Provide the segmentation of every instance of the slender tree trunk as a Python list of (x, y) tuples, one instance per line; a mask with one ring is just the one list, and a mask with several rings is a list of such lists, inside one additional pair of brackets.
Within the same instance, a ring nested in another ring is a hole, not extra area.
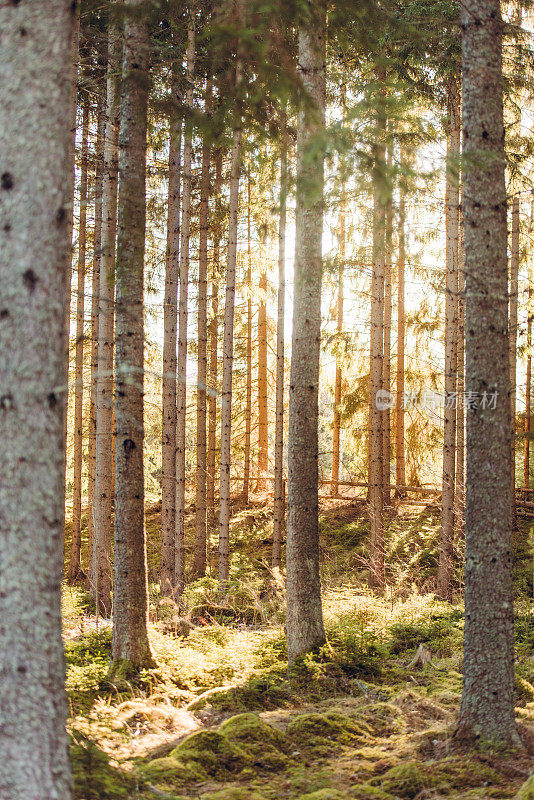
[[(404, 494), (404, 490), (400, 488), (406, 485), (405, 439), (405, 406), (404, 402), (405, 384), (405, 260), (405, 222), (406, 216), (404, 183), (401, 179), (399, 186), (398, 227), (397, 296), (397, 350), (395, 434), (396, 480), (396, 496), (401, 498)], [(401, 168), (405, 163), (404, 155), (401, 147)]]
[(267, 489), (268, 457), (268, 400), (267, 377), (267, 352), (268, 348), (267, 331), (267, 270), (265, 265), (261, 270), (259, 285), (260, 301), (258, 311), (258, 381), (257, 385), (258, 397), (258, 451), (256, 491), (264, 493)]
[[(177, 344), (177, 297), (180, 244), (180, 182), (181, 160), (181, 136), (182, 122), (175, 111), (169, 123), (168, 203), (167, 220), (167, 240), (164, 309), (163, 377), (162, 382), (162, 525), (160, 586), (162, 595), (168, 595), (172, 593), (175, 583), (174, 575), (175, 563), (175, 513), (176, 491), (176, 452)], [(178, 101), (179, 91), (177, 69), (173, 68), (173, 91)]]
[(245, 507), (249, 503), (250, 478), (251, 450), (252, 391), (252, 266), (251, 243), (251, 180), (249, 167), (247, 187), (247, 300), (247, 329), (246, 362), (246, 386), (244, 464), (243, 494)]
[[(284, 351), (285, 337), (285, 269), (287, 204), (288, 168), (287, 136), (284, 129), (281, 149), (280, 170), (280, 194), (278, 266), (278, 300), (277, 323), (276, 380), (275, 441), (274, 482), (273, 537), (272, 566), (280, 569), (282, 562), (281, 553), (284, 523), (285, 493), (283, 470), (284, 427), (284, 373), (285, 355)], [(283, 122), (285, 126), (285, 117)]]
[[(387, 192), (384, 183), (385, 146), (383, 140), (385, 132), (385, 114), (381, 106), (377, 115), (377, 141), (375, 147), (375, 161), (373, 169), (373, 186), (374, 198), (373, 221), (373, 268), (371, 288), (370, 376), (369, 448), (370, 530), (371, 537), (369, 582), (371, 587), (380, 590), (385, 587), (384, 538), (384, 523), (383, 506), (384, 502), (383, 425), (384, 326), (385, 260), (385, 225)], [(382, 93), (380, 99), (382, 105), (384, 98)]]
[[(203, 576), (206, 571), (207, 553), (207, 390), (208, 376), (207, 341), (208, 337), (207, 324), (208, 255), (210, 175), (211, 147), (206, 138), (203, 143), (202, 152), (199, 221), (199, 267), (198, 290), (198, 349), (197, 392), (197, 447), (195, 521), (195, 549), (193, 571), (195, 577)], [(206, 81), (205, 100), (205, 114), (210, 115), (212, 102), (212, 82), (209, 76)]]
[[(183, 185), (179, 281), (177, 381), (176, 472), (176, 498), (175, 521), (176, 532), (175, 545), (175, 582), (178, 595), (183, 591), (185, 584), (185, 505), (186, 469), (187, 356), (187, 334), (190, 230), (191, 213), (192, 159), (192, 121), (190, 117), (185, 123), (182, 187)], [(195, 24), (192, 16), (188, 28), (187, 71), (188, 84), (185, 103), (188, 110), (192, 112), (193, 104), (195, 45)]]
[[(321, 2), (308, 11), (309, 17), (301, 27), (298, 39), (298, 58), (303, 86), (314, 104), (299, 111), (297, 139), (296, 237), (295, 248), (293, 329), (290, 386), (288, 458), (288, 508), (286, 553), (287, 573), (287, 606), (286, 629), (289, 662), (325, 643), (319, 568), (318, 469), (318, 395), (321, 323), (322, 251), (324, 172), (324, 156), (317, 151), (317, 138), (324, 136), (325, 114), (325, 82), (326, 6)], [(310, 148), (314, 148), (314, 159), (309, 158)]]
[(127, 0), (124, 40), (119, 148), (119, 189), (116, 276), (116, 308), (115, 479), (114, 569), (112, 657), (115, 669), (130, 670), (153, 666), (148, 636), (148, 590), (144, 517), (143, 425), (144, 363), (144, 267), (146, 204), (146, 158), (150, 37), (148, 23), (137, 11), (143, 0)]
[(0, 175), (0, 439), (3, 447), (0, 474), (0, 797), (4, 800), (70, 800), (70, 772), (65, 729), (64, 657), (61, 630), (61, 584), (63, 561), (65, 452), (64, 447), (65, 391), (65, 359), (66, 253), (70, 251), (68, 203), (70, 204), (69, 113), (71, 53), (70, 44), (74, 15), (71, 2), (45, 0), (39, 3), (3, 3), (0, 7), (1, 50), (0, 59)]
[(105, 130), (105, 116), (102, 100), (99, 96), (97, 108), (97, 133), (95, 155), (95, 167), (94, 190), (95, 195), (94, 210), (93, 259), (91, 298), (91, 372), (88, 450), (88, 534), (86, 580), (89, 590), (94, 583), (93, 572), (93, 544), (95, 501), (96, 436), (96, 406), (98, 371), (98, 321), (102, 228), (102, 213), (103, 153)]
[(465, 535), (465, 409), (464, 405), (465, 389), (465, 257), (465, 239), (463, 213), (460, 213), (460, 220), (459, 259), (458, 282), (458, 319), (457, 364), (457, 393), (456, 422), (456, 468), (454, 521), (457, 535), (463, 539)]
[[(236, 116), (231, 154), (230, 189), (229, 201), (227, 265), (223, 342), (223, 363), (221, 397), (221, 436), (220, 459), (220, 497), (218, 575), (220, 594), (224, 593), (228, 584), (230, 563), (229, 538), (230, 514), (231, 427), (234, 318), (237, 249), (239, 184), (240, 176), (240, 158), (242, 131), (240, 114), (236, 112)], [(241, 61), (238, 56), (236, 68), (236, 89), (241, 81)]]
[[(513, 602), (511, 553), (510, 380), (507, 292), (507, 242), (502, 67), (502, 18), (498, 0), (466, 0), (461, 7), (463, 64), (463, 122), (466, 169), (463, 195), (465, 230), (466, 264), (466, 391), (479, 399), (477, 407), (467, 406), (467, 452), (465, 614), (462, 702), (456, 737), (461, 740), (507, 746), (520, 744), (515, 722), (513, 690), (514, 672)], [(483, 403), (484, 392), (496, 400)]]
[(526, 376), (525, 403), (525, 432), (524, 455), (524, 485), (527, 489), (530, 484), (530, 436), (532, 428), (531, 421), (531, 401), (532, 379), (532, 287), (532, 278), (529, 270), (528, 287), (527, 326), (527, 353)]
[(212, 524), (216, 522), (215, 507), (216, 455), (217, 400), (218, 334), (218, 316), (219, 312), (218, 299), (218, 292), (220, 276), (221, 203), (222, 167), (222, 156), (221, 151), (217, 150), (215, 158), (215, 182), (214, 186), (215, 204), (215, 220), (213, 226), (214, 231), (211, 298), (212, 312), (209, 335), (210, 335), (210, 361), (209, 365), (210, 383), (210, 390), (208, 404), (208, 442), (207, 481), (207, 498), (208, 518)]
[[(337, 297), (337, 320), (338, 348), (340, 345), (340, 340), (343, 329), (344, 301), (344, 274), (346, 251), (346, 219), (345, 182), (341, 189), (342, 194), (338, 226), (338, 237), (339, 255)], [(341, 358), (337, 355), (336, 362), (334, 397), (332, 472), (331, 496), (337, 497), (339, 493), (340, 449), (340, 413), (342, 382)]]
[(121, 43), (118, 29), (114, 27), (109, 31), (106, 115), (106, 129), (104, 147), (104, 170), (102, 196), (102, 249), (99, 296), (98, 355), (96, 414), (95, 510), (94, 519), (93, 562), (94, 585), (93, 589), (99, 611), (107, 616), (111, 611), (111, 548), (113, 497), (112, 491), (113, 469), (112, 441), (113, 437), (113, 363), (114, 327), (115, 242), (117, 221), (118, 143), (118, 111), (119, 89), (116, 76), (120, 57)]
[[(383, 386), (388, 398), (391, 391), (391, 338), (392, 316), (392, 249), (393, 227), (393, 202), (391, 184), (392, 150), (391, 144), (388, 142), (386, 157), (387, 173), (386, 178), (387, 190), (385, 214), (385, 221), (386, 227), (385, 231), (384, 286), (384, 344), (383, 367), (384, 373)], [(384, 505), (391, 505), (390, 471), (391, 455), (391, 422), (390, 403), (389, 398), (382, 415), (383, 433), (383, 471)]]
[(83, 372), (85, 304), (86, 248), (87, 241), (86, 230), (88, 190), (88, 155), (89, 109), (88, 99), (84, 97), (82, 117), (81, 167), (78, 245), (76, 322), (75, 366), (74, 449), (73, 503), (72, 518), (72, 536), (67, 580), (72, 584), (83, 574), (81, 568), (81, 521), (82, 499), (83, 433)]
[(449, 120), (446, 186), (446, 292), (445, 325), (444, 408), (444, 431), (442, 485), (442, 506), (438, 577), (438, 595), (442, 600), (450, 601), (452, 596), (453, 544), (454, 530), (454, 500), (457, 386), (458, 287), (459, 188), (458, 180), (454, 173), (457, 168), (453, 161), (458, 162), (460, 150), (460, 126), (459, 95), (456, 85), (452, 84), (449, 89)]
[(515, 488), (516, 427), (516, 371), (518, 316), (518, 279), (520, 255), (520, 249), (519, 197), (515, 196), (512, 201), (511, 226), (510, 275), (509, 326), (510, 345), (509, 349), (510, 369), (510, 382), (511, 386), (510, 397), (511, 439), (511, 503), (512, 525), (515, 529), (517, 524), (516, 515)]

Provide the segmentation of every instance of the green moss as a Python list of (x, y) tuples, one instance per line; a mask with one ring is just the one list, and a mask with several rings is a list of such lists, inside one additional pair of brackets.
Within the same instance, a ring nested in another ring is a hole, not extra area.
[(408, 761), (389, 770), (382, 776), (380, 784), (383, 791), (398, 797), (412, 800), (418, 796), (423, 790), (429, 788), (432, 782), (424, 769), (419, 763), (412, 761)]
[(174, 758), (169, 756), (150, 761), (142, 767), (142, 772), (145, 777), (156, 781), (165, 780), (171, 780), (181, 777), (183, 770), (182, 765)]
[(200, 731), (189, 736), (171, 752), (171, 757), (185, 766), (184, 777), (188, 780), (201, 780), (210, 777), (221, 780), (227, 779), (229, 775), (235, 774), (239, 772), (250, 763), (245, 752), (221, 733), (214, 731)]
[(288, 760), (285, 754), (290, 744), (285, 736), (279, 731), (265, 722), (258, 715), (251, 713), (244, 713), (232, 717), (220, 726), (219, 731), (231, 742), (237, 745), (246, 752), (252, 766), (257, 766), (267, 769), (282, 769), (286, 764)]
[(344, 800), (344, 795), (339, 791), (335, 789), (320, 789), (320, 790), (298, 796), (298, 800)]
[(406, 722), (400, 710), (393, 703), (383, 702), (377, 702), (365, 707), (362, 712), (362, 717), (371, 729), (373, 734), (380, 737), (403, 733), (406, 731)]
[(392, 800), (392, 796), (379, 788), (366, 784), (360, 786), (352, 787), (350, 797), (354, 800)]
[(532, 775), (520, 788), (518, 792), (515, 796), (514, 800), (534, 800), (534, 775)]
[(447, 761), (442, 761), (439, 767), (439, 771), (435, 776), (436, 783), (449, 789), (461, 790), (483, 786), (499, 786), (504, 784), (503, 776), (494, 769), (478, 761), (474, 757), (453, 759)]
[(91, 741), (78, 732), (74, 732), (71, 737), (70, 753), (74, 787), (74, 800), (118, 800), (131, 797), (134, 787), (134, 783), (129, 775), (112, 767), (108, 756)]
[(228, 787), (214, 793), (202, 794), (200, 800), (264, 800), (257, 792), (251, 792), (248, 788), (232, 787)]
[(319, 746), (332, 746), (336, 744), (348, 744), (359, 739), (366, 739), (368, 730), (352, 718), (333, 711), (324, 713), (312, 713), (299, 715), (292, 720), (288, 727), (287, 732), (300, 747), (315, 748)]

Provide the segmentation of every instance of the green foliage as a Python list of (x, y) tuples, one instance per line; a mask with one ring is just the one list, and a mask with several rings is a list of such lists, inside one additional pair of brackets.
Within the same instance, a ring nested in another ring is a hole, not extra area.
[(380, 786), (384, 791), (397, 797), (412, 800), (417, 797), (426, 789), (430, 788), (433, 784), (433, 780), (426, 770), (420, 763), (413, 761), (408, 762), (389, 769), (380, 780)]
[(323, 713), (311, 713), (296, 716), (290, 723), (287, 730), (288, 735), (292, 737), (301, 748), (309, 748), (323, 752), (337, 746), (367, 739), (370, 732), (368, 727), (345, 715), (336, 712), (331, 711)]
[(131, 797), (135, 783), (130, 775), (113, 767), (108, 756), (92, 742), (77, 730), (71, 734), (70, 749), (71, 765), (73, 774), (74, 792), (74, 800), (118, 800)]
[(171, 752), (171, 757), (183, 766), (183, 777), (188, 780), (200, 780), (209, 777), (221, 780), (239, 772), (250, 762), (244, 750), (221, 733), (214, 731), (200, 731), (189, 736)]
[(75, 709), (82, 709), (90, 707), (96, 694), (103, 685), (108, 671), (111, 654), (111, 629), (103, 628), (98, 631), (93, 631), (66, 642), (65, 647), (66, 673), (66, 688), (72, 704)]

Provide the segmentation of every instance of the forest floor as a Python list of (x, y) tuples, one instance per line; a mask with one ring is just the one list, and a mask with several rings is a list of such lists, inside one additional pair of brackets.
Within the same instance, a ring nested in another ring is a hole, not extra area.
[[(111, 639), (111, 621), (96, 618), (86, 593), (79, 587), (64, 588), (64, 630), (76, 798), (174, 798), (210, 800), (392, 800), (396, 798), (464, 800), (513, 799), (534, 767), (534, 605), (526, 596), (532, 592), (531, 563), (525, 550), (526, 524), (518, 554), (516, 620), (516, 710), (526, 746), (525, 753), (465, 753), (454, 748), (452, 737), (460, 701), (463, 607), (436, 602), (432, 592), (437, 553), (438, 513), (433, 505), (422, 510), (402, 506), (391, 513), (388, 541), (389, 585), (396, 588), (380, 599), (367, 592), (365, 546), (369, 525), (362, 502), (324, 500), (321, 518), (324, 607), (328, 644), (288, 672), (283, 625), (284, 588), (281, 576), (269, 568), (271, 518), (266, 504), (260, 499), (246, 510), (235, 505), (232, 526), (233, 560), (230, 591), (223, 603), (217, 599), (215, 578), (207, 577), (188, 587), (181, 608), (152, 592), (150, 610), (151, 643), (159, 668), (144, 672), (136, 682), (108, 680)], [(147, 513), (149, 572), (154, 583), (158, 572), (159, 510), (155, 505)], [(432, 657), (427, 663), (413, 663), (421, 644)], [(533, 787), (518, 794), (521, 800), (534, 800)]]

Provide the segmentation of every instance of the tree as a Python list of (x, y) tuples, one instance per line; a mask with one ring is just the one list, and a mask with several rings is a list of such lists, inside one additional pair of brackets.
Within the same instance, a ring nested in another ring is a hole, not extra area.
[(88, 100), (85, 96), (82, 106), (81, 176), (80, 183), (80, 203), (79, 212), (76, 314), (75, 371), (74, 447), (73, 505), (72, 516), (72, 535), (70, 557), (67, 578), (72, 584), (81, 574), (81, 522), (82, 500), (82, 458), (83, 436), (83, 377), (85, 293), (87, 234), (86, 228), (88, 193), (88, 153), (89, 107)]
[(385, 220), (384, 255), (384, 333), (383, 356), (383, 389), (387, 393), (388, 401), (382, 413), (382, 420), (383, 434), (382, 438), (383, 454), (383, 499), (384, 505), (391, 505), (390, 473), (391, 451), (391, 418), (389, 397), (391, 389), (391, 338), (392, 316), (392, 250), (393, 228), (393, 203), (391, 179), (392, 155), (392, 144), (388, 142), (386, 150), (386, 161), (387, 173), (386, 177)]
[[(182, 122), (175, 110), (169, 121), (168, 203), (167, 218), (167, 239), (164, 308), (163, 376), (162, 381), (162, 520), (160, 585), (163, 596), (170, 594), (174, 588), (175, 550), (176, 459), (177, 385), (177, 298), (180, 245), (180, 196), (181, 140)], [(174, 100), (179, 101), (178, 69), (173, 62), (172, 73), (172, 89)]]
[(454, 172), (460, 151), (460, 121), (459, 92), (454, 81), (449, 88), (447, 173), (446, 178), (446, 299), (445, 322), (444, 409), (444, 429), (442, 487), (442, 506), (438, 579), (438, 595), (442, 600), (450, 601), (452, 589), (453, 541), (454, 529), (455, 465), (457, 386), (458, 289), (458, 247), (459, 225), (459, 184)]
[(293, 332), (290, 384), (288, 455), (288, 505), (286, 559), (287, 569), (287, 607), (286, 630), (289, 661), (325, 643), (319, 568), (318, 471), (318, 392), (320, 352), (324, 155), (318, 151), (318, 140), (324, 132), (326, 7), (322, 2), (308, 8), (308, 14), (299, 31), (298, 57), (303, 87), (311, 100), (299, 111), (297, 141), (296, 236), (295, 247)]
[[(466, 165), (463, 196), (466, 260), (466, 391), (479, 399), (475, 407), (470, 403), (466, 411), (467, 425), (465, 614), (462, 700), (456, 738), (470, 743), (484, 741), (508, 746), (520, 744), (514, 716), (513, 688), (514, 680), (514, 654), (511, 543), (511, 465), (510, 374), (507, 297), (507, 244), (502, 61), (502, 17), (498, 0), (466, 0), (461, 9), (462, 45), (464, 161)], [(482, 401), (484, 393), (495, 396), (496, 403)]]
[[(196, 477), (195, 528), (195, 548), (193, 574), (197, 577), (205, 575), (207, 559), (207, 441), (207, 340), (208, 336), (207, 325), (208, 254), (209, 210), (210, 178), (211, 147), (206, 135), (202, 147), (199, 223), (199, 267), (198, 290), (198, 351), (197, 384), (197, 454)], [(206, 80), (205, 97), (205, 113), (210, 115), (212, 100), (212, 81), (209, 75)]]
[(119, 31), (115, 25), (109, 29), (106, 101), (106, 128), (104, 146), (104, 172), (102, 192), (102, 251), (100, 269), (98, 343), (98, 369), (96, 409), (95, 507), (94, 520), (93, 557), (94, 594), (100, 612), (107, 616), (111, 611), (111, 547), (113, 498), (112, 493), (113, 465), (112, 445), (113, 433), (113, 358), (114, 336), (115, 266), (115, 243), (117, 224), (118, 142), (118, 113), (119, 89), (116, 76), (120, 57), (121, 42)]
[(70, 774), (65, 727), (66, 711), (61, 615), (61, 584), (63, 565), (66, 371), (65, 358), (66, 253), (70, 253), (69, 213), (71, 178), (69, 117), (71, 84), (71, 41), (74, 19), (73, 4), (64, 0), (43, 0), (39, 3), (3, 4), (0, 8), (1, 49), (0, 60), (0, 153), (0, 425), (3, 454), (0, 470), (0, 708), (0, 796), (5, 800), (34, 797), (44, 800), (70, 800)]
[(518, 319), (518, 278), (520, 259), (520, 230), (519, 199), (516, 194), (512, 200), (510, 256), (509, 318), (509, 338), (510, 382), (511, 386), (510, 399), (511, 439), (511, 502), (512, 524), (516, 528), (515, 467), (516, 443), (516, 389), (517, 379), (516, 374)]
[[(342, 370), (339, 356), (336, 356), (336, 363), (334, 397), (333, 438), (332, 449), (331, 494), (335, 497), (339, 495), (340, 442), (341, 423), (340, 408), (342, 397)], [(346, 200), (345, 196), (346, 188), (344, 180), (341, 189), (341, 198), (338, 223), (338, 248), (339, 254), (336, 314), (337, 318), (337, 328), (338, 340), (342, 333), (343, 327), (344, 303), (344, 278), (346, 247)], [(342, 103), (345, 110), (345, 92), (343, 87)]]
[(284, 117), (283, 121), (282, 142), (280, 160), (280, 191), (278, 267), (277, 339), (276, 363), (275, 442), (274, 485), (273, 534), (272, 566), (280, 568), (282, 563), (281, 552), (285, 511), (285, 490), (283, 470), (284, 428), (284, 391), (285, 341), (284, 337), (285, 319), (285, 290), (286, 223), (287, 217), (288, 160), (288, 144)]
[[(406, 483), (404, 405), (405, 381), (405, 333), (406, 329), (405, 312), (405, 270), (406, 246), (405, 242), (406, 202), (405, 182), (401, 180), (399, 184), (398, 227), (397, 293), (397, 359), (396, 382), (395, 435), (396, 485), (396, 497), (403, 497)], [(404, 152), (401, 145), (400, 161), (402, 169), (405, 161)]]
[(258, 310), (258, 371), (257, 390), (258, 412), (258, 447), (256, 492), (265, 492), (267, 488), (268, 456), (268, 407), (267, 358), (268, 347), (267, 328), (267, 270), (264, 262), (261, 271), (259, 285), (260, 300)]
[(115, 455), (114, 579), (112, 656), (115, 668), (137, 668), (153, 666), (147, 630), (148, 614), (148, 591), (144, 513), (144, 483), (143, 460), (144, 428), (143, 414), (144, 352), (144, 268), (146, 205), (146, 159), (150, 40), (148, 24), (138, 7), (144, 0), (128, 0), (125, 19), (119, 145), (119, 185), (116, 270)]
[(251, 449), (252, 398), (252, 263), (251, 240), (251, 178), (249, 166), (247, 185), (247, 271), (246, 275), (247, 293), (247, 318), (246, 351), (246, 385), (245, 418), (244, 463), (243, 492), (243, 502), (247, 505), (249, 501), (250, 479)]
[[(191, 212), (192, 166), (192, 121), (190, 116), (185, 121), (182, 188), (182, 212), (180, 236), (179, 292), (178, 311), (177, 398), (176, 455), (175, 558), (175, 584), (179, 595), (185, 587), (185, 499), (186, 477), (186, 423), (187, 401), (187, 330), (188, 308), (189, 258)], [(195, 17), (191, 15), (188, 27), (187, 68), (187, 87), (185, 103), (190, 115), (193, 107), (195, 48)]]

